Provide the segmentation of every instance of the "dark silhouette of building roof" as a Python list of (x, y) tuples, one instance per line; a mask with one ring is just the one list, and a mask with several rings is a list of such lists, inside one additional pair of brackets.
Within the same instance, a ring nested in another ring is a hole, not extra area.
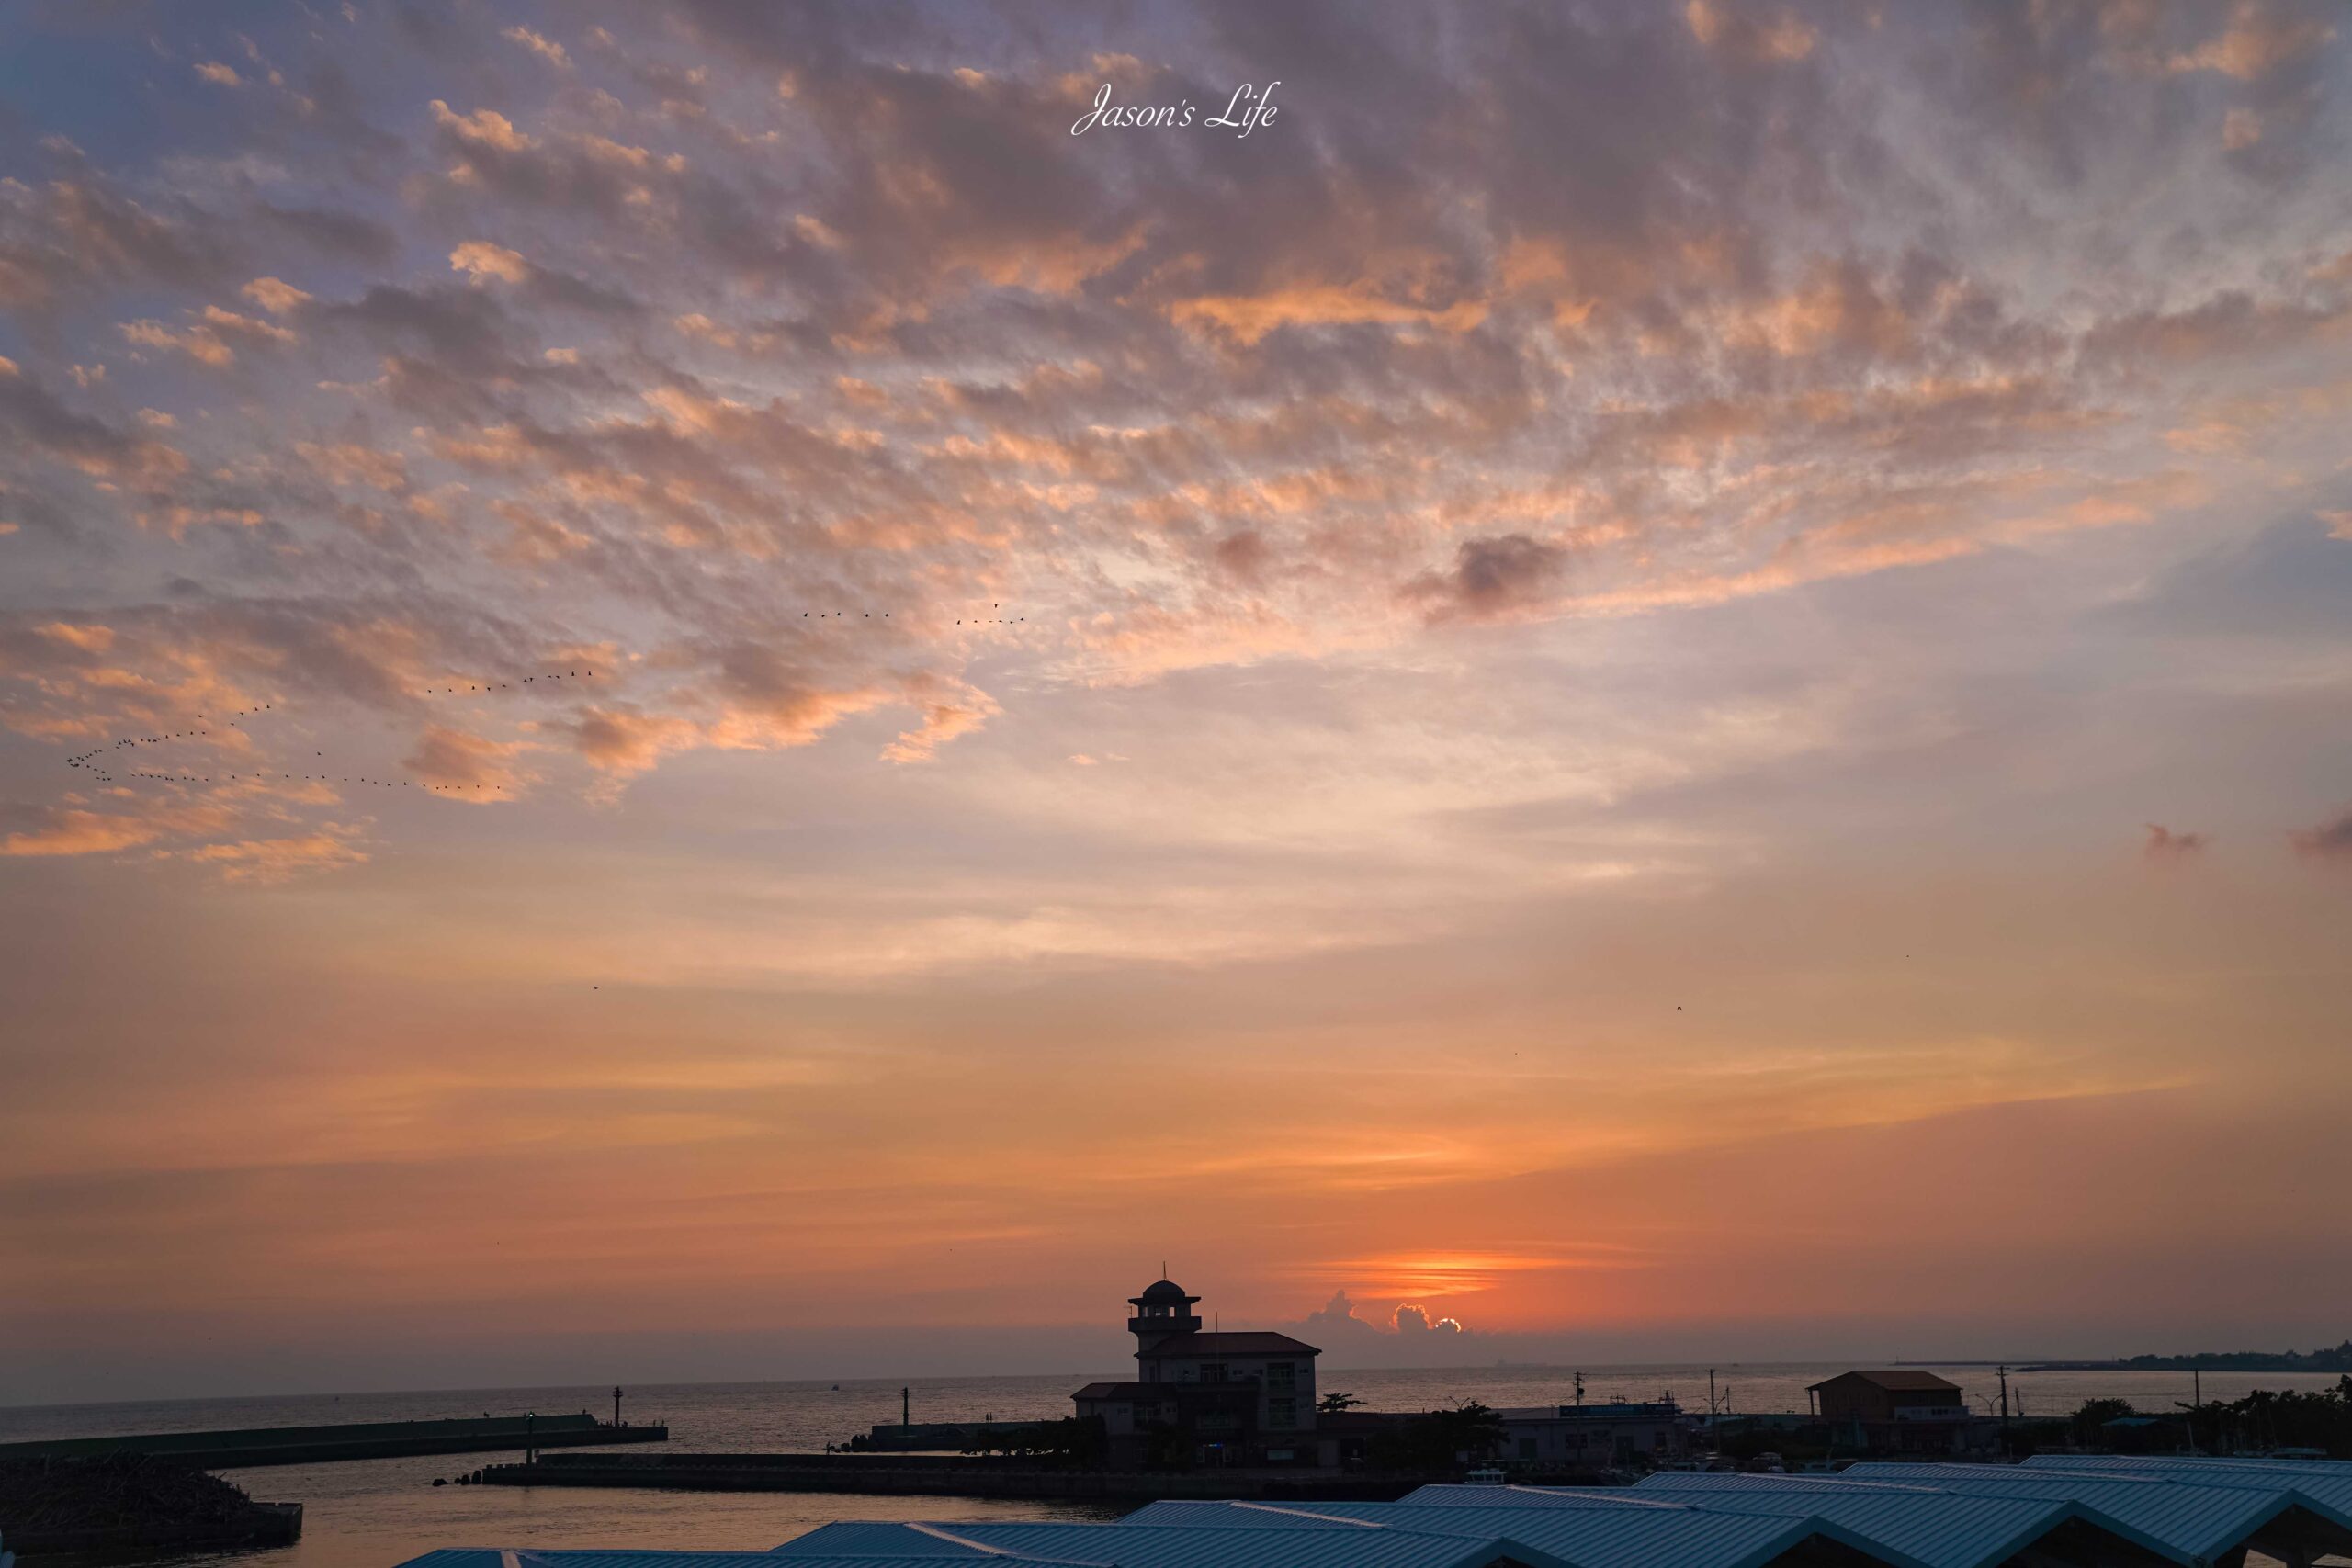
[(1102, 1399), (1157, 1400), (1168, 1396), (1177, 1385), (1167, 1383), (1148, 1383), (1130, 1382), (1099, 1382), (1090, 1383), (1074, 1392), (1073, 1400)]
[(1137, 1297), (1129, 1299), (1134, 1304), (1188, 1303), (1201, 1299), (1186, 1292), (1182, 1287), (1163, 1278), (1150, 1285)]
[(1960, 1392), (1958, 1386), (1934, 1374), (1922, 1371), (1905, 1369), (1891, 1370), (1855, 1370), (1808, 1386), (1808, 1392), (1815, 1392), (1849, 1379), (1860, 1379), (1889, 1392), (1945, 1392), (1956, 1394)]
[(1209, 1331), (1178, 1335), (1154, 1345), (1145, 1355), (1152, 1359), (1231, 1355), (1292, 1354), (1308, 1356), (1319, 1355), (1319, 1348), (1283, 1334), (1264, 1331)]

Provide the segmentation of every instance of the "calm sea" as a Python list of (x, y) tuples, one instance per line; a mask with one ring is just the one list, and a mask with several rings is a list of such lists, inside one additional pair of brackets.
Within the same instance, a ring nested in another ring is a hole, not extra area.
[[(235, 1556), (233, 1568), (387, 1568), (435, 1547), (644, 1548), (763, 1551), (824, 1522), (843, 1519), (1108, 1518), (1114, 1511), (1085, 1505), (814, 1494), (715, 1494), (431, 1485), (434, 1480), (515, 1456), (481, 1453), (221, 1472), (258, 1499), (305, 1504), (304, 1537), (296, 1547)], [(0, 1408), (0, 1440), (585, 1410), (610, 1416), (609, 1386), (375, 1393)], [(669, 1422), (671, 1451), (811, 1451), (899, 1417), (899, 1382), (859, 1380), (836, 1386), (820, 1382), (646, 1385), (630, 1389), (623, 1412), (631, 1422)], [(1426, 1410), (1470, 1397), (1496, 1405), (1560, 1404), (1574, 1397), (1572, 1368), (1499, 1367), (1438, 1371), (1324, 1371), (1321, 1389), (1353, 1392), (1376, 1410)], [(1109, 1369), (1091, 1373), (922, 1381), (910, 1386), (914, 1419), (1023, 1418), (1068, 1415), (1069, 1392), (1086, 1381), (1121, 1375)], [(2191, 1393), (2188, 1372), (2012, 1373), (2012, 1402), (2031, 1416), (2062, 1415), (2091, 1397), (2126, 1397), (2143, 1409), (2163, 1410)], [(1718, 1366), (1715, 1383), (1736, 1412), (1803, 1410), (1806, 1385), (1846, 1369), (1842, 1364)], [(1669, 1392), (1690, 1408), (1705, 1409), (1707, 1369), (1685, 1365), (1586, 1369), (1586, 1402), (1650, 1399)], [(2204, 1374), (2205, 1398), (2238, 1398), (2254, 1388), (2331, 1388), (2330, 1375)], [(1981, 1408), (1996, 1385), (1990, 1367), (1939, 1367)]]

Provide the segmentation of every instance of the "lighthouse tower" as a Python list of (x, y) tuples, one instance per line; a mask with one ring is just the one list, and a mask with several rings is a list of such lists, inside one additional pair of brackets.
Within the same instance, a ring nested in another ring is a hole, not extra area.
[(1129, 1330), (1137, 1337), (1137, 1358), (1147, 1357), (1160, 1344), (1176, 1337), (1199, 1333), (1203, 1322), (1193, 1308), (1201, 1298), (1188, 1293), (1170, 1280), (1162, 1279), (1148, 1286), (1139, 1296), (1129, 1299), (1135, 1310), (1128, 1322)]

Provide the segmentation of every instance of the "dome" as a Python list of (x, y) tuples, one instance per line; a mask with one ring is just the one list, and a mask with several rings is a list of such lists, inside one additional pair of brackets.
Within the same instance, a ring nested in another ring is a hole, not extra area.
[(1146, 1303), (1182, 1303), (1193, 1299), (1181, 1287), (1168, 1280), (1162, 1279), (1148, 1287), (1136, 1300)]

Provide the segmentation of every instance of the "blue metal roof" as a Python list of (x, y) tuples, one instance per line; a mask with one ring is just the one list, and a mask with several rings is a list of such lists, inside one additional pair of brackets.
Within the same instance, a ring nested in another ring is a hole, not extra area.
[[(1334, 1522), (1321, 1529), (1178, 1527), (1121, 1523), (990, 1522), (975, 1524), (825, 1526), (766, 1556), (767, 1568), (785, 1556), (797, 1567), (806, 1556), (876, 1557), (906, 1550), (892, 1530), (926, 1533), (933, 1544), (961, 1543), (961, 1556), (1000, 1562), (1003, 1558), (1103, 1565), (1107, 1568), (1487, 1568), (1504, 1554), (1498, 1543), (1479, 1532), (1424, 1533), (1400, 1529), (1351, 1529)], [(1532, 1568), (1569, 1568), (1543, 1558), (1532, 1558)], [(939, 1562), (927, 1547), (914, 1549)]]
[(1728, 1509), (1764, 1508), (1789, 1515), (1809, 1514), (1834, 1519), (1880, 1546), (1926, 1568), (1979, 1568), (2000, 1563), (2080, 1518), (2121, 1536), (2078, 1503), (2065, 1496), (2018, 1496), (1847, 1483), (1829, 1478), (1668, 1472), (1646, 1478), (1635, 1490)]
[(952, 1526), (920, 1527), (908, 1522), (845, 1521), (822, 1525), (773, 1549), (766, 1556), (797, 1558), (813, 1555), (870, 1556), (887, 1554), (939, 1558), (967, 1558), (988, 1555), (971, 1543), (956, 1538)]
[(1633, 1488), (1423, 1487), (1397, 1504), (1155, 1503), (1115, 1523), (844, 1523), (824, 1526), (767, 1553), (453, 1550), (425, 1553), (403, 1568), (938, 1568), (952, 1561), (985, 1561), (990, 1568), (1484, 1568), (1506, 1559), (1534, 1568), (1767, 1568), (1818, 1536), (1894, 1568), (1994, 1568), (2059, 1531), (2105, 1530), (2189, 1568), (2208, 1568), (2276, 1536), (2302, 1551), (2315, 1540), (2339, 1553), (2352, 1544), (2352, 1463), (2047, 1455), (2023, 1465), (1866, 1464), (1832, 1477), (1666, 1473)]
[(1715, 1474), (1656, 1475), (1633, 1491), (1645, 1500), (1676, 1502), (1713, 1516), (1758, 1514), (1814, 1522), (1821, 1531), (1908, 1568), (1991, 1568), (2052, 1533), (2080, 1514), (2070, 1502), (1848, 1488), (1841, 1490), (1770, 1485), (1776, 1478)]
[[(401, 1568), (751, 1568), (754, 1565), (775, 1568), (773, 1553), (659, 1551), (503, 1551), (492, 1549), (456, 1549), (432, 1551), (403, 1564)], [(805, 1553), (793, 1556), (794, 1568), (939, 1568), (942, 1556), (920, 1551), (898, 1553)], [(1062, 1564), (1007, 1555), (989, 1556), (964, 1551), (962, 1556), (987, 1562), (993, 1568), (1063, 1568)]]
[(1388, 1528), (1313, 1511), (1316, 1504), (1285, 1505), (1227, 1501), (1164, 1500), (1150, 1503), (1116, 1521), (1119, 1526), (1182, 1526), (1198, 1528), (1364, 1529)]
[(2187, 1478), (2177, 1483), (2125, 1475), (2042, 1471), (2005, 1465), (1875, 1461), (1850, 1466), (1832, 1483), (1921, 1486), (1983, 1495), (2072, 1498), (2084, 1504), (2110, 1527), (2171, 1559), (2195, 1568), (2232, 1557), (2268, 1524), (2297, 1506), (2291, 1495), (2260, 1489), (2210, 1486)]
[(1487, 1507), (1520, 1506), (1544, 1506), (1575, 1507), (1624, 1506), (1681, 1506), (1685, 1505), (1637, 1497), (1630, 1488), (1567, 1488), (1513, 1485), (1491, 1486), (1447, 1483), (1422, 1485), (1401, 1500), (1402, 1504), (1421, 1506), (1456, 1506)]
[[(1146, 1525), (1026, 1524), (1005, 1523), (960, 1529), (956, 1532), (1009, 1551), (1035, 1556), (1090, 1556), (1109, 1547), (1102, 1559), (1124, 1568), (1486, 1568), (1503, 1554), (1495, 1540), (1465, 1532), (1439, 1534), (1407, 1530), (1269, 1529), (1261, 1530), (1163, 1527)], [(1534, 1568), (1566, 1568), (1538, 1560)]]
[(2096, 1473), (2111, 1478), (2134, 1477), (2178, 1483), (2290, 1494), (2298, 1505), (2337, 1528), (2352, 1531), (2352, 1461), (2271, 1460), (2177, 1456), (2038, 1455), (2017, 1467), (2030, 1473)]
[[(1551, 1560), (1584, 1568), (1760, 1568), (1803, 1545), (1814, 1534), (1826, 1533), (1866, 1551), (1870, 1549), (1835, 1528), (1815, 1529), (1817, 1521), (1761, 1515), (1714, 1514), (1676, 1506), (1646, 1504), (1634, 1499), (1544, 1502), (1541, 1497), (1481, 1506), (1475, 1498), (1424, 1505), (1416, 1496), (1396, 1504), (1302, 1505), (1302, 1511), (1419, 1530), (1456, 1530), (1487, 1539), (1519, 1561)], [(1497, 1493), (1506, 1488), (1465, 1487), (1464, 1492)]]

